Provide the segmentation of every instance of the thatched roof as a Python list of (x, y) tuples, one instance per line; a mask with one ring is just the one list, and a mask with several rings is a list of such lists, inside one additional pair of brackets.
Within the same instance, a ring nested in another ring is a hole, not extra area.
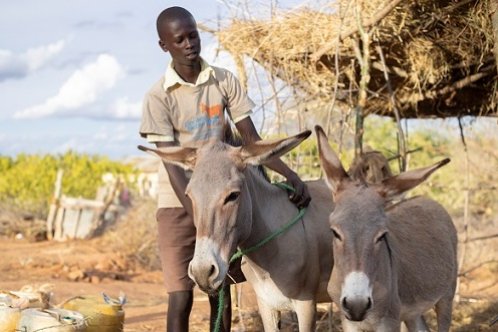
[[(236, 57), (247, 56), (255, 60), (272, 73), (300, 90), (308, 98), (331, 102), (337, 89), (336, 98), (352, 106), (358, 99), (361, 66), (356, 55), (362, 48), (358, 30), (360, 20), (365, 31), (370, 31), (368, 100), (365, 106), (366, 112), (393, 116), (393, 100), (402, 117), (447, 117), (467, 115), (497, 115), (496, 92), (497, 85), (496, 64), (493, 54), (493, 40), (490, 15), (488, 9), (488, 0), (463, 0), (459, 1), (439, 0), (402, 1), (398, 0), (372, 0), (366, 1), (338, 0), (331, 1), (328, 7), (319, 11), (304, 8), (274, 16), (271, 20), (253, 20), (233, 18), (230, 24), (216, 33), (223, 48)], [(392, 89), (392, 94), (386, 83), (386, 72)]]

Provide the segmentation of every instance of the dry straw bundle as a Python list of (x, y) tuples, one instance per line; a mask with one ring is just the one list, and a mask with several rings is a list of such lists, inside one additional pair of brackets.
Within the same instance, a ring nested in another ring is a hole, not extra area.
[[(242, 56), (248, 56), (262, 65), (269, 71), (300, 91), (308, 98), (329, 102), (335, 97), (353, 107), (358, 100), (359, 83), (366, 67), (368, 76), (366, 112), (393, 116), (392, 110), (395, 105), (403, 117), (443, 117), (467, 115), (496, 115), (496, 63), (493, 54), (493, 38), (489, 0), (431, 0), (411, 1), (389, 0), (340, 0), (312, 9), (304, 7), (294, 11), (277, 13), (268, 20), (244, 19), (234, 17), (228, 25), (216, 33), (223, 48), (232, 54), (240, 65)], [(369, 59), (367, 65), (362, 60), (362, 53), (366, 50)], [(368, 35), (367, 44), (361, 37)]]

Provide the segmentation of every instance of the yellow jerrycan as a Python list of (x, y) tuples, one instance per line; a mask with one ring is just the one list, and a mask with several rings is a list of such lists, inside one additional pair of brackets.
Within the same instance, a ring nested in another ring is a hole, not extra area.
[(86, 326), (84, 316), (78, 312), (57, 308), (45, 309), (33, 308), (29, 308), (22, 311), (20, 319), (18, 323), (16, 331), (21, 332), (86, 332)]
[(112, 299), (102, 292), (102, 296), (91, 295), (74, 297), (66, 301), (61, 305), (64, 309), (73, 310), (81, 313), (85, 318), (87, 326), (86, 332), (123, 332), (125, 314), (124, 313), (123, 306), (126, 301), (124, 294), (120, 295), (119, 299)]
[(16, 332), (16, 327), (21, 315), (21, 310), (18, 308), (11, 307), (5, 304), (0, 302), (0, 331), (5, 332)]
[(0, 331), (5, 332), (16, 332), (16, 327), (21, 315), (21, 309), (14, 303), (12, 295), (4, 291), (0, 291)]

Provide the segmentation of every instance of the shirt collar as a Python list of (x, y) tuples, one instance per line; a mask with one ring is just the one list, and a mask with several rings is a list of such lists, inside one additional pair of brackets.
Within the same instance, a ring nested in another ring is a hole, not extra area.
[(194, 84), (187, 82), (180, 77), (173, 67), (173, 63), (171, 60), (168, 66), (165, 73), (164, 78), (163, 88), (165, 91), (172, 87), (176, 85), (197, 86), (205, 83), (208, 81), (211, 74), (215, 75), (214, 69), (207, 63), (204, 59), (200, 58), (201, 66), (201, 70), (198, 76), (196, 83)]

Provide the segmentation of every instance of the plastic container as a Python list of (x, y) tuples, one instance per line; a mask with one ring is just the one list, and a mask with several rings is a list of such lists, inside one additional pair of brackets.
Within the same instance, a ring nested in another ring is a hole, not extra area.
[(0, 302), (0, 331), (5, 332), (16, 332), (16, 327), (20, 319), (21, 314), (21, 310), (18, 308), (13, 308), (2, 302)]
[(22, 332), (86, 332), (86, 326), (84, 318), (82, 314), (74, 311), (56, 308), (52, 309), (45, 309), (45, 310), (33, 308), (22, 310), (20, 319), (17, 325), (17, 331)]
[(62, 306), (63, 308), (80, 312), (84, 316), (87, 323), (87, 332), (122, 332), (123, 330), (125, 314), (123, 308), (124, 303), (104, 297), (90, 295), (88, 296), (80, 296), (67, 300)]
[(7, 292), (1, 292), (6, 296), (10, 297), (12, 301), (12, 307), (18, 307), (22, 309), (31, 308), (47, 308), (49, 305), (49, 294), (38, 291), (39, 292), (15, 291), (11, 291)]

